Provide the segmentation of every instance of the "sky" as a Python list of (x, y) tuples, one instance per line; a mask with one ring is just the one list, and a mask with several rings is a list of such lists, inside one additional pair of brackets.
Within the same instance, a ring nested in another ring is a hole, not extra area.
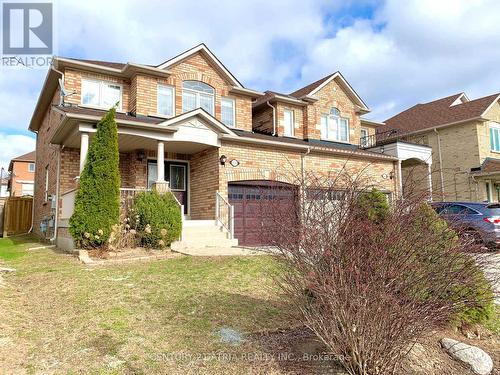
[[(471, 99), (500, 92), (500, 7), (497, 0), (391, 0), (383, 1), (361, 0), (199, 0), (192, 2), (183, 0), (139, 1), (134, 0), (96, 1), (54, 0), (56, 54), (60, 56), (124, 62), (158, 64), (203, 41), (247, 88), (289, 93), (339, 69), (372, 111), (365, 117), (381, 121), (413, 105), (464, 91)], [(29, 68), (10, 69), (0, 68), (0, 165), (6, 168), (11, 158), (32, 150), (35, 146), (34, 136), (27, 128), (47, 71)]]

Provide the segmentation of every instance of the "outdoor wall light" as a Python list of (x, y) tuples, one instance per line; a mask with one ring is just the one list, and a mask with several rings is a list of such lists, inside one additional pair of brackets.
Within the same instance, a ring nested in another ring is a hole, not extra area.
[(225, 165), (225, 164), (227, 160), (227, 156), (223, 155), (221, 155), (219, 160), (221, 165)]
[(141, 149), (142, 150), (138, 150), (137, 155), (137, 159), (142, 162), (146, 157), (145, 150)]

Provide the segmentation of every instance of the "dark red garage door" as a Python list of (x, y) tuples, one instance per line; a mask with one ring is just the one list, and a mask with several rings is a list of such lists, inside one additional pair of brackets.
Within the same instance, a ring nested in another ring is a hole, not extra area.
[(294, 206), (296, 201), (296, 189), (291, 185), (280, 183), (273, 181), (258, 180), (252, 181), (235, 182), (228, 185), (228, 194), (229, 202), (234, 208), (234, 233), (240, 245), (249, 246), (269, 245), (272, 241), (270, 234), (272, 231), (263, 229), (264, 225), (268, 229), (273, 225), (274, 218), (269, 218), (269, 206), (274, 210), (290, 211)]

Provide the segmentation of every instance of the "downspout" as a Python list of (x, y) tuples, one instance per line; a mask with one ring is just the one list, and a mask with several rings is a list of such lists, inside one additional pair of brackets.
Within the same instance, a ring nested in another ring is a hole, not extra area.
[(269, 103), (271, 102), (267, 101), (266, 104), (270, 107), (272, 108), (273, 112), (273, 131), (272, 136), (276, 136), (276, 110), (274, 106)]
[[(29, 228), (28, 233), (32, 233), (33, 230), (34, 220), (35, 207), (34, 202), (34, 197), (33, 195), (32, 210), (32, 217), (30, 229)], [(38, 131), (36, 131), (36, 145), (38, 142)], [(36, 180), (36, 167), (35, 169), (35, 182)], [(35, 166), (38, 165), (35, 159)]]
[(304, 154), (301, 154), (301, 176), (302, 180), (301, 185), (299, 188), (302, 190), (301, 194), (302, 198), (302, 202), (300, 204), (301, 209), (302, 213), (302, 218), (306, 217), (305, 216), (305, 212), (306, 206), (305, 208), (306, 197), (306, 193), (305, 186), (306, 186), (305, 179), (305, 160), (306, 156), (310, 154), (311, 150), (311, 147), (309, 146)]
[(55, 202), (56, 202), (55, 206), (54, 229), (54, 233), (53, 237), (48, 241), (53, 242), (56, 240), (57, 236), (58, 227), (59, 207), (60, 183), (60, 167), (61, 155), (61, 151), (64, 146), (59, 146), (56, 153), (58, 153), (57, 160), (56, 184), (56, 191)]
[(442, 158), (441, 145), (440, 136), (438, 131), (435, 127), (434, 129), (434, 133), (435, 132), (437, 136), (438, 148), (438, 152), (440, 168), (440, 176), (441, 198), (443, 202), (445, 197), (444, 188), (444, 179), (442, 162)]

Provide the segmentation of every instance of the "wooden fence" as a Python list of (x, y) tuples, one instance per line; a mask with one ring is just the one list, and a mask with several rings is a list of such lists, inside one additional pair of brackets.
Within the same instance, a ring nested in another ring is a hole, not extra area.
[(33, 198), (29, 197), (8, 197), (5, 202), (3, 220), (3, 236), (27, 233), (31, 227), (32, 223), (32, 216)]

